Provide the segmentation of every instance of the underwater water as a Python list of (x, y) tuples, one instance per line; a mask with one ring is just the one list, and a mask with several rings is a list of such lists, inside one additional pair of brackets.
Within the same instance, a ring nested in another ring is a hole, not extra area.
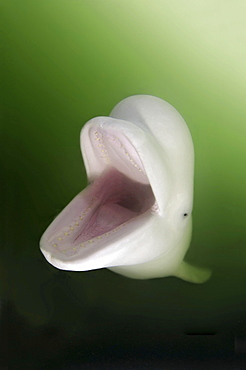
[[(246, 170), (246, 107), (245, 103), (246, 83), (245, 67), (246, 49), (246, 6), (244, 2), (197, 1), (183, 2), (178, 0), (150, 1), (131, 0), (79, 1), (55, 0), (47, 2), (26, 0), (8, 2), (2, 1), (2, 17), (3, 39), (2, 54), (3, 72), (1, 89), (3, 118), (1, 124), (1, 177), (3, 181), (3, 222), (2, 277), (1, 340), (5, 344), (4, 334), (9, 334), (10, 368), (74, 369), (86, 367), (128, 369), (169, 367), (176, 369), (198, 364), (202, 357), (204, 366), (211, 364), (218, 369), (225, 360), (228, 367), (235, 361), (243, 362), (246, 350)], [(198, 266), (212, 268), (212, 278), (203, 285), (190, 284), (172, 277), (141, 281), (128, 279), (107, 270), (84, 272), (67, 272), (56, 269), (47, 263), (39, 250), (39, 240), (45, 229), (70, 200), (86, 186), (87, 180), (80, 152), (79, 135), (82, 127), (91, 117), (107, 115), (120, 100), (135, 94), (148, 94), (158, 96), (173, 105), (184, 118), (192, 134), (195, 150), (195, 187), (193, 217), (193, 238), (185, 260)]]

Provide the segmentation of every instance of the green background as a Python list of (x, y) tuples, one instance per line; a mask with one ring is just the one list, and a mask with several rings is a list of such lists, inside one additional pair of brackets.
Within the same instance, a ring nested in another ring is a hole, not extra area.
[[(141, 363), (142, 369), (149, 361), (162, 363), (176, 359), (188, 359), (191, 354), (197, 353), (220, 358), (234, 354), (234, 337), (246, 336), (246, 165), (246, 75), (245, 71), (246, 49), (246, 3), (242, 1), (124, 0), (6, 0), (1, 2), (2, 64), (1, 176), (3, 183), (2, 221), (4, 241), (2, 270), (3, 294), (2, 328), (10, 332), (10, 347), (17, 355), (11, 360), (13, 366), (48, 369), (52, 368), (69, 369), (78, 364), (85, 366), (117, 362), (118, 369), (122, 362), (126, 368)], [(76, 273), (59, 271), (47, 263), (39, 251), (39, 240), (44, 230), (56, 215), (87, 183), (79, 145), (79, 133), (85, 122), (94, 116), (107, 115), (120, 100), (133, 94), (148, 94), (160, 97), (172, 104), (186, 120), (192, 135), (196, 154), (193, 239), (186, 260), (197, 265), (212, 268), (212, 279), (204, 285), (196, 286), (174, 278), (140, 281), (127, 279), (106, 270)], [(9, 328), (5, 326), (5, 314), (9, 319)], [(187, 333), (213, 335), (187, 335)]]

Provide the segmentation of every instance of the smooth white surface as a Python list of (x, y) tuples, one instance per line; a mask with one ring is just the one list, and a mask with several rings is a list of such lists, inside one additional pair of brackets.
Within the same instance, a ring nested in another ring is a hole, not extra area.
[(69, 216), (69, 209), (74, 209), (79, 200), (83, 202), (83, 197), (85, 190), (74, 199), (49, 227), (41, 239), (41, 249), (47, 260), (56, 267), (68, 270), (82, 271), (106, 267), (117, 273), (133, 278), (142, 279), (169, 276), (176, 276), (195, 283), (206, 281), (210, 274), (209, 270), (197, 269), (182, 261), (190, 244), (192, 229), (193, 181), (194, 155), (192, 139), (186, 124), (180, 115), (170, 104), (156, 97), (144, 95), (136, 95), (123, 100), (113, 109), (109, 117), (98, 117), (91, 120), (83, 127), (81, 134), (81, 147), (89, 183), (95, 181), (108, 168), (115, 168), (128, 177), (142, 184), (151, 186), (156, 201), (151, 210), (131, 220), (114, 235), (107, 236), (103, 242), (93, 243), (85, 249), (77, 246), (76, 253), (72, 256), (62, 253), (53, 247), (55, 238), (57, 238), (57, 226), (65, 213)]

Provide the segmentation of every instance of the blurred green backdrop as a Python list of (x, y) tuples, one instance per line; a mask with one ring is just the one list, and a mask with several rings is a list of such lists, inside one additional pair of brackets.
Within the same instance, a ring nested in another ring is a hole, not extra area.
[[(48, 0), (1, 1), (2, 55), (2, 72), (1, 173), (6, 194), (3, 201), (5, 240), (4, 258), (10, 272), (8, 276), (8, 294), (15, 321), (24, 320), (21, 329), (13, 323), (13, 331), (33, 330), (20, 349), (30, 348), (33, 338), (40, 339), (40, 328), (49, 327), (68, 331), (72, 338), (79, 338), (82, 330), (93, 349), (97, 347), (99, 333), (107, 331), (109, 347), (116, 337), (121, 348), (148, 346), (149, 336), (159, 349), (160, 337), (154, 335), (158, 328), (169, 335), (173, 332), (183, 333), (188, 330), (238, 333), (245, 330), (246, 295), (245, 291), (246, 273), (246, 106), (245, 102), (246, 90), (246, 3), (242, 0), (209, 0), (205, 1), (161, 0)], [(105, 270), (82, 273), (70, 273), (57, 270), (45, 261), (39, 251), (39, 240), (44, 230), (56, 215), (86, 184), (86, 176), (79, 148), (79, 133), (84, 123), (94, 116), (107, 115), (120, 100), (134, 94), (149, 94), (158, 96), (172, 104), (186, 120), (193, 138), (196, 156), (194, 213), (194, 227), (192, 243), (186, 259), (199, 265), (213, 268), (213, 278), (204, 286), (195, 286), (172, 278), (141, 282), (123, 278)], [(61, 356), (62, 344), (53, 355), (47, 349), (46, 368), (54, 356)], [(39, 353), (37, 348), (33, 355), (26, 355), (23, 361), (35, 363)], [(128, 336), (134, 339), (134, 333), (141, 333), (142, 342), (127, 341)], [(68, 354), (73, 339), (65, 341)]]

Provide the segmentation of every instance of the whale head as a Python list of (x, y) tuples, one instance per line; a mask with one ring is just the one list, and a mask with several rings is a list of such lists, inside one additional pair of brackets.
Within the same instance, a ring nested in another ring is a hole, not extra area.
[(115, 272), (129, 277), (141, 279), (170, 276), (176, 276), (188, 281), (200, 283), (207, 280), (211, 274), (208, 270), (196, 268), (183, 261), (191, 240), (192, 226), (194, 152), (192, 139), (188, 128), (182, 117), (170, 104), (156, 97), (145, 95), (137, 95), (125, 99), (115, 106), (109, 117), (96, 117), (87, 122), (82, 129), (80, 143), (89, 185), (70, 202), (45, 231), (40, 242), (41, 251), (50, 263), (61, 270), (84, 271), (102, 268), (108, 268)]

